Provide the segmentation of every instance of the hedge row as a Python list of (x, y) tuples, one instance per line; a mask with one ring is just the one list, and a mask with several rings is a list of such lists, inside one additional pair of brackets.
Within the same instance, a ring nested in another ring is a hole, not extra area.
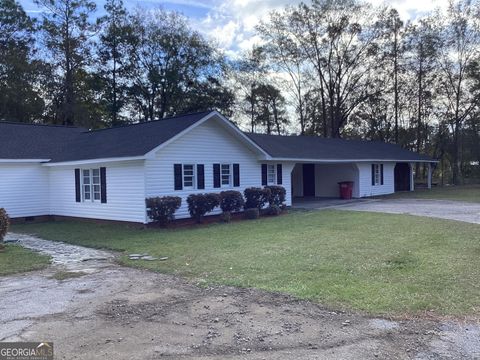
[[(251, 219), (259, 217), (260, 211), (268, 204), (267, 212), (272, 215), (278, 215), (285, 208), (286, 190), (281, 186), (267, 186), (263, 188), (253, 187), (245, 189), (243, 197), (239, 191), (230, 190), (217, 193), (206, 193), (192, 194), (187, 197), (188, 210), (192, 218), (201, 223), (205, 215), (213, 211), (217, 206), (222, 210), (222, 219), (227, 222), (231, 220), (231, 214), (245, 209), (245, 217)], [(181, 206), (181, 198), (177, 196), (166, 196), (164, 197), (155, 197), (146, 199), (147, 213), (148, 217), (153, 221), (158, 223), (163, 226), (174, 219), (174, 214)]]

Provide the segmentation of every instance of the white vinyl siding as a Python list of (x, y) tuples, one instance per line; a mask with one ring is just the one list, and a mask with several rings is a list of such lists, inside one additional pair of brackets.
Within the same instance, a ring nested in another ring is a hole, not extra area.
[[(100, 164), (94, 168), (102, 166), (106, 167), (106, 183), (107, 203), (102, 203), (99, 201), (88, 201), (76, 203), (75, 198), (75, 179), (74, 172), (75, 166), (50, 167), (50, 210), (48, 213), (54, 215), (101, 219), (122, 221), (141, 222), (145, 222), (145, 185), (143, 161), (127, 161), (129, 162), (107, 163)], [(81, 178), (83, 174), (81, 171)]]
[[(261, 187), (261, 167), (262, 161), (257, 159), (257, 156), (235, 137), (225, 130), (215, 119), (211, 119), (192, 130), (157, 152), (155, 159), (146, 160), (146, 191), (147, 197), (173, 195), (182, 197), (182, 205), (176, 214), (176, 218), (182, 218), (189, 217), (186, 200), (187, 196), (192, 193), (219, 192), (225, 190), (225, 187), (213, 188), (213, 164), (220, 164), (220, 172), (222, 164), (230, 164), (230, 189), (239, 191), (243, 194), (245, 188), (254, 186)], [(194, 190), (190, 189), (174, 190), (174, 178), (173, 165), (177, 163), (187, 164), (198, 163), (204, 164), (205, 189)], [(287, 205), (291, 205), (290, 186), (290, 174), (293, 164), (289, 163), (283, 163), (283, 185), (287, 191)], [(238, 163), (240, 171), (240, 187), (233, 187), (233, 163)], [(218, 209), (213, 213), (219, 213)]]
[(49, 211), (49, 200), (48, 169), (36, 163), (22, 164), (0, 164), (0, 208), (4, 207), (11, 218), (47, 215)]
[(383, 163), (383, 177), (384, 181), (382, 186), (381, 184), (381, 180), (379, 180), (377, 185), (372, 186), (372, 163), (357, 163), (359, 170), (360, 197), (365, 197), (381, 195), (389, 194), (394, 193), (394, 172), (395, 162), (389, 162), (387, 163)]

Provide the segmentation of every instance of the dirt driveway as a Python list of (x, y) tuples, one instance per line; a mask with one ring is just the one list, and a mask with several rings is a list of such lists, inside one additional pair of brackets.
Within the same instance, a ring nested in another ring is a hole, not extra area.
[[(354, 313), (336, 311), (280, 294), (274, 294), (256, 290), (221, 287), (202, 288), (177, 277), (117, 266), (104, 252), (88, 249), (89, 257), (77, 249), (79, 255), (38, 272), (0, 278), (0, 341), (17, 340), (54, 341), (57, 359), (307, 359), (480, 359), (480, 327), (478, 323), (419, 319), (397, 320), (374, 318)], [(81, 272), (82, 276), (59, 281), (51, 277), (60, 270)], [(36, 246), (47, 246), (51, 255), (56, 259), (55, 243), (48, 242), (38, 245), (38, 241)], [(64, 253), (69, 245), (58, 244), (60, 254)]]

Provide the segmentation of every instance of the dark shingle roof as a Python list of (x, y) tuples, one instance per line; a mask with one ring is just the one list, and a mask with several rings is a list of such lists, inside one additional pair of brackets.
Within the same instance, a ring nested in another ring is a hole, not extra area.
[(65, 144), (69, 143), (80, 134), (86, 130), (81, 128), (58, 126), (35, 125), (29, 124), (18, 123), (0, 122), (0, 159), (51, 159), (58, 155), (62, 150)]
[(433, 161), (430, 157), (406, 150), (397, 145), (376, 141), (369, 141), (337, 139), (323, 138), (315, 136), (283, 136), (259, 134), (246, 133), (246, 135), (273, 157), (278, 158), (300, 159), (337, 160), (394, 160)]
[[(0, 159), (51, 159), (51, 162), (58, 162), (110, 158), (133, 157), (142, 156), (207, 116), (211, 111), (173, 117), (160, 120), (123, 126), (114, 128), (90, 131), (80, 128), (71, 127), (21, 124), (17, 123), (0, 122)], [(380, 142), (373, 142), (354, 140), (328, 139), (312, 136), (277, 136), (246, 133), (247, 136), (274, 158), (296, 159), (339, 160), (397, 160), (430, 161), (431, 158), (403, 149), (399, 146)]]
[(123, 126), (114, 128), (90, 131), (84, 129), (58, 126), (30, 125), (0, 122), (0, 159), (50, 159), (54, 162), (72, 161), (105, 158), (143, 156), (145, 154), (205, 117), (210, 111), (173, 117), (160, 120)]

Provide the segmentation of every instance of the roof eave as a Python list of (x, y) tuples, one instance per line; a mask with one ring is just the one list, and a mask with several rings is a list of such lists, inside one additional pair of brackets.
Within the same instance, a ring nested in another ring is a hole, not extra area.
[(55, 162), (51, 162), (43, 164), (43, 166), (51, 167), (60, 166), (67, 166), (84, 165), (100, 163), (118, 162), (127, 161), (133, 161), (144, 160), (147, 158), (144, 156), (130, 156), (128, 157), (123, 157), (101, 158), (87, 159), (81, 160), (69, 161)]
[(326, 163), (346, 163), (369, 162), (367, 163), (376, 162), (410, 162), (417, 163), (415, 162), (424, 163), (438, 163), (438, 160), (428, 159), (373, 159), (375, 158), (369, 159), (332, 159), (310, 158), (298, 158), (276, 157), (272, 157), (268, 160), (276, 161), (295, 162), (314, 162), (321, 163), (319, 162)]

